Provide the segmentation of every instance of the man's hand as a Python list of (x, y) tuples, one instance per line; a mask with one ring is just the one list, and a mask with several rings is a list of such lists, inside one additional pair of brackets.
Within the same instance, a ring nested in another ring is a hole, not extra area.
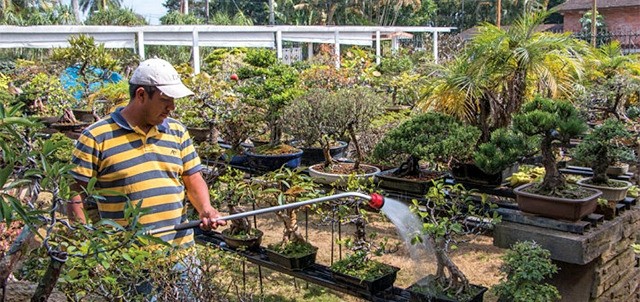
[(215, 229), (219, 226), (226, 225), (226, 221), (216, 219), (222, 216), (220, 214), (217, 210), (210, 206), (207, 206), (203, 211), (198, 214), (201, 220), (200, 228), (206, 231), (213, 229)]

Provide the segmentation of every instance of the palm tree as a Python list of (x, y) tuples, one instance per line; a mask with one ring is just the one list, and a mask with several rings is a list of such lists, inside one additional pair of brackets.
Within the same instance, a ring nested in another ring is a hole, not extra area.
[(485, 24), (479, 28), (479, 32), (472, 40), (459, 57), (451, 62), (434, 69), (433, 74), (436, 78), (424, 88), (425, 95), (421, 103), (423, 108), (433, 108), (455, 115), (480, 128), (483, 133), (481, 141), (487, 141), (492, 130), (508, 126), (511, 120), (511, 116), (519, 110), (523, 103), (537, 93), (556, 98), (565, 98), (571, 95), (573, 86), (583, 73), (582, 54), (587, 53), (588, 46), (584, 42), (573, 39), (567, 34), (557, 34), (535, 30), (551, 12), (535, 12), (523, 16), (507, 29), (501, 29), (491, 24)]
[(98, 11), (110, 8), (120, 8), (122, 4), (122, 0), (98, 0), (100, 1), (92, 0), (78, 0), (79, 2), (80, 9), (85, 13), (89, 12), (90, 13), (94, 11)]
[(77, 21), (77, 22), (81, 22), (81, 18), (79, 6), (79, 1), (77, 0), (71, 0), (71, 4), (75, 17)]

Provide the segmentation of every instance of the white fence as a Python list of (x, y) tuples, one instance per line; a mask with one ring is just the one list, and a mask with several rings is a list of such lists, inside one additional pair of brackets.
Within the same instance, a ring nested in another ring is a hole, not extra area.
[[(156, 26), (127, 27), (123, 26), (31, 26), (27, 27), (7, 26), (0, 26), (0, 48), (44, 48), (67, 47), (69, 36), (83, 34), (93, 36), (96, 42), (104, 43), (107, 48), (135, 48), (141, 58), (145, 58), (145, 45), (173, 45), (192, 46), (194, 58), (200, 58), (199, 46), (220, 47), (259, 47), (276, 48), (278, 59), (283, 59), (282, 42), (287, 41), (307, 43), (311, 50), (313, 43), (329, 43), (335, 45), (336, 54), (340, 54), (340, 44), (352, 45), (373, 46), (375, 40), (377, 63), (379, 63), (381, 53), (380, 44), (381, 40), (392, 40), (392, 49), (396, 50), (399, 44), (398, 39), (410, 33), (433, 33), (433, 56), (437, 63), (438, 56), (438, 34), (449, 32), (455, 28), (449, 27), (383, 27), (361, 26), (227, 26), (185, 25), (175, 26), (162, 25)], [(197, 74), (200, 70), (200, 60), (194, 60), (194, 69)], [(339, 60), (335, 64), (339, 68)]]

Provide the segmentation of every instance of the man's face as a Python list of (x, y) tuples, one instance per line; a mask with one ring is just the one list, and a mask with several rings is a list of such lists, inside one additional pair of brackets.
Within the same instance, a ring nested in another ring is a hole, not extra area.
[(156, 90), (151, 96), (145, 91), (145, 100), (143, 108), (144, 108), (145, 118), (146, 123), (150, 125), (158, 125), (162, 123), (170, 114), (175, 108), (174, 99), (170, 97), (163, 94), (160, 90)]

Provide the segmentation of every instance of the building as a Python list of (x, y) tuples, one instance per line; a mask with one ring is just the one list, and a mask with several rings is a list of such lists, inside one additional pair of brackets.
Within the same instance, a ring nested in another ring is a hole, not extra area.
[[(640, 51), (640, 0), (597, 0), (597, 10), (604, 18), (607, 30), (611, 34), (613, 39), (619, 40), (623, 48), (630, 52), (636, 52)], [(558, 12), (564, 16), (564, 31), (568, 31), (577, 33), (581, 31), (581, 25), (579, 21), (585, 13), (591, 10), (593, 0), (567, 0), (566, 2), (558, 6)]]

